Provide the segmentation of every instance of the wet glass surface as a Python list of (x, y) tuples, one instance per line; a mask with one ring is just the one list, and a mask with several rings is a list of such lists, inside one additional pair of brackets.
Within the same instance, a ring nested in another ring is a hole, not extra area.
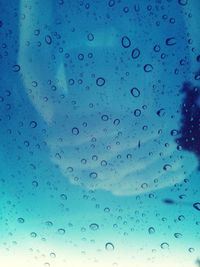
[(0, 266), (9, 267), (41, 267), (45, 266), (58, 267), (112, 267), (156, 267), (160, 266), (187, 267), (200, 266), (200, 71), (200, 2), (196, 0), (109, 0), (80, 1), (76, 0), (54, 0), (44, 1), (30, 0), (10, 1), (0, 0), (0, 135), (1, 141), (0, 158)]

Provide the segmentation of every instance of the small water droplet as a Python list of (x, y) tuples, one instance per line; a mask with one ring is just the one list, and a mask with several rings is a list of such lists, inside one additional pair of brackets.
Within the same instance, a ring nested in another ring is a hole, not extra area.
[(154, 67), (150, 64), (146, 64), (145, 66), (144, 64), (144, 71), (147, 72), (152, 72), (153, 68)]
[(200, 211), (200, 202), (197, 202), (193, 204), (193, 206), (196, 210)]
[(65, 229), (61, 228), (59, 230), (58, 228), (58, 232), (60, 235), (64, 235), (65, 233)]
[(24, 223), (26, 221), (21, 217), (17, 219), (18, 223)]
[(114, 245), (110, 242), (109, 242), (105, 244), (105, 249), (108, 251), (113, 251), (114, 249)]
[(100, 77), (96, 79), (96, 85), (101, 87), (102, 86), (105, 84), (105, 79), (102, 77)]
[(31, 232), (30, 235), (32, 238), (36, 238), (37, 236), (38, 235), (34, 232)]
[(46, 35), (45, 37), (45, 41), (49, 46), (52, 42), (52, 39), (50, 35)]
[(138, 48), (134, 48), (136, 49), (133, 49), (131, 55), (133, 59), (137, 59), (140, 55), (140, 50)]
[(171, 46), (176, 44), (176, 39), (173, 37), (169, 37), (171, 38), (167, 38), (166, 41), (166, 45)]
[(20, 65), (16, 64), (12, 66), (13, 73), (14, 72), (19, 72), (21, 68)]
[(91, 225), (89, 226), (92, 231), (95, 231), (99, 229), (99, 225), (95, 223), (91, 223), (93, 224), (89, 224)]
[(122, 46), (125, 48), (127, 48), (131, 46), (131, 42), (129, 38), (127, 36), (123, 36), (121, 40)]
[(77, 127), (73, 127), (72, 130), (72, 134), (76, 136), (79, 134), (79, 129)]
[(139, 89), (134, 87), (134, 89), (133, 87), (130, 91), (132, 96), (135, 97), (139, 97), (140, 95), (140, 90)]
[(154, 227), (150, 227), (148, 230), (149, 234), (154, 234), (155, 232), (155, 231)]
[(37, 126), (37, 122), (35, 121), (31, 121), (29, 125), (30, 125), (31, 128), (36, 128)]
[(169, 244), (165, 242), (164, 242), (160, 245), (162, 249), (168, 249), (169, 248)]

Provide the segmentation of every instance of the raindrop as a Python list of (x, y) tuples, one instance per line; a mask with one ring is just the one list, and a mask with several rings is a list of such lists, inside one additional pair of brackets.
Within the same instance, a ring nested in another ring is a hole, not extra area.
[(52, 252), (50, 254), (51, 259), (52, 258), (56, 258), (56, 254)]
[(105, 249), (108, 251), (113, 251), (114, 249), (114, 245), (110, 242), (109, 242), (105, 244)]
[(76, 136), (79, 134), (79, 129), (77, 127), (73, 127), (72, 130), (72, 134)]
[(132, 50), (132, 54), (131, 55), (133, 59), (137, 59), (140, 55), (140, 50), (137, 48), (136, 48)]
[(35, 180), (33, 181), (32, 182), (33, 187), (38, 187), (38, 182)]
[(200, 202), (197, 202), (193, 204), (193, 206), (196, 210), (200, 211)]
[(60, 196), (62, 200), (67, 200), (67, 195), (65, 194), (61, 194)]
[(65, 233), (65, 229), (61, 228), (59, 230), (58, 228), (58, 232), (60, 235), (64, 235)]
[(115, 4), (115, 0), (110, 0), (108, 4), (110, 6), (108, 7), (113, 7)]
[(165, 242), (164, 242), (160, 245), (162, 249), (168, 249), (169, 248), (169, 244)]
[(194, 248), (190, 248), (187, 250), (191, 253), (192, 253), (196, 250)]
[(176, 44), (176, 39), (173, 37), (169, 38), (167, 38), (165, 42), (166, 42), (166, 45), (171, 46)]
[(20, 218), (17, 219), (18, 223), (24, 223), (26, 221), (24, 219), (20, 217)]
[(107, 165), (107, 161), (103, 160), (101, 162), (101, 166), (106, 166)]
[(120, 124), (120, 120), (119, 119), (115, 119), (113, 123), (113, 124), (117, 126), (118, 125)]
[(165, 114), (165, 110), (166, 109), (162, 108), (158, 110), (157, 113), (157, 114), (159, 117), (163, 117)]
[(178, 3), (183, 6), (187, 5), (188, 1), (189, 0), (178, 0)]
[(90, 32), (87, 36), (87, 38), (89, 41), (93, 41), (94, 39), (94, 35), (91, 33)]
[(53, 224), (51, 221), (47, 221), (45, 222), (46, 226), (50, 227), (54, 225)]
[(96, 177), (98, 176), (96, 172), (91, 172), (90, 174), (90, 178), (94, 179), (98, 178)]
[(133, 97), (139, 97), (140, 96), (140, 92), (138, 88), (132, 88), (131, 91), (130, 91)]
[(95, 231), (99, 229), (99, 225), (95, 223), (91, 223), (93, 224), (89, 224), (91, 225), (89, 226), (92, 231)]
[(155, 232), (155, 231), (154, 227), (150, 227), (148, 230), (149, 234), (154, 234)]
[(159, 52), (160, 50), (160, 46), (159, 45), (155, 45), (154, 48), (154, 49), (155, 52)]
[(49, 46), (52, 42), (52, 39), (50, 35), (46, 35), (45, 37), (45, 41)]
[(167, 204), (171, 204), (169, 205), (173, 204), (171, 205), (175, 204), (174, 200), (170, 199), (164, 199), (163, 202)]
[(19, 72), (21, 68), (20, 65), (16, 65), (18, 64), (12, 66), (13, 73), (14, 72)]
[(109, 118), (108, 115), (102, 115), (101, 118), (103, 121), (108, 121)]
[(146, 64), (145, 66), (144, 64), (144, 71), (147, 72), (152, 72), (153, 68), (154, 67), (150, 64)]
[(168, 171), (173, 167), (169, 164), (165, 164), (163, 167), (163, 170)]
[(180, 233), (176, 233), (174, 234), (175, 238), (181, 238), (182, 236), (182, 234)]
[(178, 216), (178, 218), (179, 221), (184, 221), (185, 219), (186, 218), (182, 215)]
[(105, 79), (102, 77), (100, 77), (96, 79), (96, 85), (99, 86), (103, 86), (105, 83)]
[(139, 117), (141, 114), (141, 110), (139, 109), (135, 109), (134, 112), (134, 116)]
[(171, 136), (175, 136), (178, 135), (179, 131), (178, 133), (178, 130), (173, 129), (172, 131), (171, 129), (171, 133), (170, 131)]
[(29, 125), (30, 125), (31, 128), (36, 128), (37, 126), (37, 122), (35, 121), (31, 121)]
[(125, 48), (127, 48), (131, 46), (131, 42), (129, 38), (127, 36), (123, 36), (121, 40), (122, 46)]
[(32, 238), (36, 238), (37, 236), (38, 235), (34, 232), (31, 232), (30, 235)]

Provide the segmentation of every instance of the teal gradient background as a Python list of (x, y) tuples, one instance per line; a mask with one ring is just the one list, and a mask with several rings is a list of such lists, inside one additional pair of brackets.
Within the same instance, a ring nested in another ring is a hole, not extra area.
[[(193, 207), (193, 203), (200, 202), (198, 160), (192, 152), (177, 149), (177, 145), (171, 131), (180, 129), (181, 122), (182, 86), (187, 81), (199, 87), (199, 80), (194, 80), (194, 75), (200, 66), (196, 59), (199, 54), (200, 4), (197, 0), (143, 1), (66, 1), (6, 1), (0, 0), (1, 23), (0, 32), (0, 135), (1, 139), (0, 162), (0, 266), (9, 267), (39, 267), (122, 266), (149, 267), (153, 266), (196, 267), (200, 258), (200, 211)], [(130, 47), (123, 47), (122, 36), (128, 36), (131, 41)], [(131, 89), (136, 87), (140, 89), (140, 96), (134, 98), (131, 94)], [(137, 47), (140, 51), (140, 56), (134, 60), (131, 52)], [(166, 46), (166, 39), (173, 37), (177, 44)], [(99, 86), (96, 81), (100, 77), (105, 78), (105, 84)], [(173, 199), (174, 205), (164, 204), (164, 199)], [(149, 72), (145, 71), (145, 64), (151, 64), (153, 69)], [(157, 116), (157, 110), (165, 110), (162, 116)], [(136, 109), (141, 111), (141, 116), (134, 116)], [(80, 132), (74, 135), (72, 131), (75, 126)], [(87, 164), (83, 165), (83, 159), (87, 159)], [(165, 170), (166, 163), (171, 167)], [(121, 121), (116, 126), (116, 119)]]

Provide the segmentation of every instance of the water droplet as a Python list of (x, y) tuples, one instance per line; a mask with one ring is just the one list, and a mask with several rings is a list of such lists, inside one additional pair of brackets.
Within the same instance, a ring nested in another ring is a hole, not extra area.
[(154, 49), (155, 52), (159, 52), (160, 50), (160, 46), (159, 45), (155, 45), (154, 48)]
[(92, 231), (95, 231), (99, 229), (99, 225), (95, 223), (91, 223), (93, 224), (89, 224), (91, 225), (89, 226)]
[(96, 172), (91, 172), (90, 174), (90, 178), (94, 179), (98, 178), (96, 177), (98, 176)]
[(54, 225), (53, 224), (51, 221), (47, 221), (45, 222), (46, 226), (50, 227)]
[(120, 124), (120, 120), (119, 119), (115, 119), (113, 123), (113, 124), (117, 126), (118, 125)]
[(67, 200), (67, 195), (65, 194), (61, 194), (60, 196), (62, 200)]
[(173, 136), (179, 135), (177, 134), (179, 133), (178, 130), (173, 129), (174, 130), (171, 130), (170, 134)]
[(37, 236), (38, 235), (34, 232), (31, 232), (30, 235), (32, 238), (36, 238)]
[(73, 127), (72, 130), (72, 134), (76, 136), (79, 134), (79, 129), (77, 127)]
[(187, 5), (188, 1), (189, 0), (178, 0), (178, 3), (183, 6)]
[(167, 204), (171, 204), (169, 205), (173, 204), (171, 205), (175, 204), (174, 200), (170, 199), (166, 198), (168, 199), (164, 199), (163, 202)]
[(53, 252), (51, 252), (50, 255), (51, 258), (56, 258), (56, 254)]
[(20, 217), (20, 218), (17, 219), (18, 223), (24, 223), (26, 221), (24, 219)]
[(180, 233), (174, 233), (175, 238), (181, 238), (182, 236), (182, 234)]
[(157, 113), (157, 114), (159, 117), (163, 117), (165, 114), (165, 110), (166, 109), (162, 108), (158, 110)]
[(131, 42), (129, 38), (127, 36), (123, 36), (121, 40), (122, 46), (125, 48), (127, 48), (131, 46)]
[(12, 66), (13, 73), (14, 72), (19, 72), (21, 68), (20, 65), (15, 64), (15, 65)]
[(108, 3), (109, 7), (113, 7), (115, 4), (115, 0), (110, 0)]
[(173, 167), (169, 164), (165, 164), (163, 167), (163, 170), (168, 171)]
[(109, 242), (105, 244), (105, 249), (108, 251), (113, 251), (114, 249), (114, 245), (110, 242)]
[(140, 92), (138, 88), (132, 88), (131, 91), (130, 91), (133, 97), (139, 97), (140, 96)]
[(169, 38), (167, 38), (166, 41), (166, 45), (171, 46), (176, 44), (176, 39), (173, 37)]
[(108, 115), (102, 115), (101, 118), (103, 121), (108, 121), (109, 118)]
[(164, 242), (160, 245), (162, 249), (168, 249), (169, 248), (169, 244), (165, 242)]
[(106, 207), (105, 209), (104, 207), (104, 212), (108, 213), (109, 211), (110, 213), (110, 208)]
[(135, 109), (134, 112), (134, 116), (139, 117), (141, 114), (141, 110), (139, 109)]
[(101, 162), (101, 166), (106, 166), (107, 165), (107, 161), (103, 160)]
[(45, 37), (45, 41), (49, 46), (52, 42), (52, 39), (50, 35), (46, 35)]
[(146, 64), (145, 66), (144, 64), (144, 71), (147, 72), (152, 72), (153, 68), (154, 67), (150, 64)]
[(38, 182), (35, 180), (33, 181), (32, 182), (33, 187), (38, 187)]
[(148, 188), (148, 184), (147, 183), (143, 183), (141, 186), (141, 188), (145, 189)]
[(154, 234), (155, 232), (155, 231), (154, 227), (150, 227), (148, 230), (149, 234)]
[(87, 36), (87, 38), (89, 41), (93, 41), (94, 39), (94, 35), (91, 33), (90, 32)]
[(62, 235), (66, 234), (65, 233), (65, 229), (61, 228), (59, 230), (58, 228), (58, 233)]
[(192, 253), (196, 250), (194, 248), (190, 248), (187, 250), (191, 253)]
[(193, 206), (196, 210), (200, 211), (200, 202), (197, 202), (193, 204)]
[(136, 48), (132, 50), (132, 54), (131, 55), (133, 59), (137, 59), (140, 55), (140, 50), (137, 48)]
[(30, 125), (31, 128), (36, 128), (37, 126), (37, 122), (35, 121), (31, 121), (29, 125)]
[(105, 84), (105, 79), (102, 77), (100, 77), (96, 79), (96, 85), (101, 87), (102, 86)]
[(184, 221), (185, 219), (186, 218), (182, 215), (178, 216), (178, 218), (179, 221)]

